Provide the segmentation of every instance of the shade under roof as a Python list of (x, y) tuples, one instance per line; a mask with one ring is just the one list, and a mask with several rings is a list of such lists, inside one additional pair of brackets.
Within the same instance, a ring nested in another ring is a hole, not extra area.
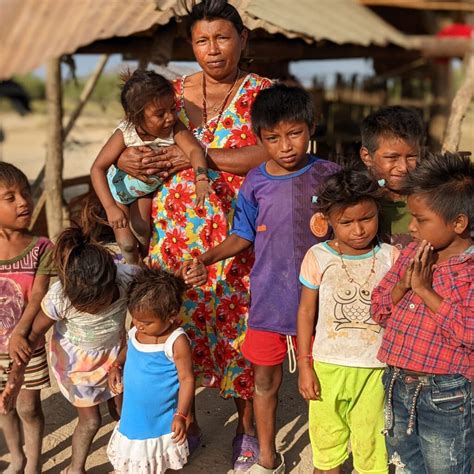
[[(166, 24), (176, 14), (184, 14), (179, 0), (0, 0), (0, 79), (6, 79), (15, 74), (27, 73), (44, 63), (47, 59), (73, 53), (79, 48), (100, 40), (116, 37), (125, 37), (147, 31), (154, 26)], [(382, 46), (389, 43), (404, 47), (409, 45), (407, 38), (367, 8), (358, 4), (355, 0), (296, 0), (291, 2), (287, 0), (233, 0), (240, 12), (248, 29), (262, 28), (270, 33), (280, 33), (289, 38), (299, 38), (309, 42), (327, 40), (337, 44), (374, 45)]]

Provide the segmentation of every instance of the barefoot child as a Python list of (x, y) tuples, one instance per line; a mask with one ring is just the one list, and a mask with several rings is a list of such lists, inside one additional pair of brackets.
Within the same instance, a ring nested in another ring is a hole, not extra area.
[[(126, 313), (126, 288), (136, 268), (125, 265), (116, 265), (110, 252), (90, 239), (88, 233), (77, 227), (72, 227), (60, 233), (54, 252), (53, 259), (60, 280), (52, 285), (41, 303), (41, 310), (35, 318), (27, 340), (33, 349), (42, 339), (50, 327), (54, 326), (50, 344), (50, 354), (51, 368), (61, 392), (77, 410), (79, 420), (72, 437), (72, 456), (68, 472), (72, 474), (84, 473), (86, 461), (92, 441), (101, 424), (99, 404), (107, 401), (113, 417), (115, 413), (112, 399), (116, 395), (108, 388), (107, 373), (116, 359), (124, 340), (124, 324)], [(0, 409), (7, 412), (14, 404), (16, 395), (26, 367), (22, 364), (13, 366), (8, 382), (0, 400)]]
[(378, 243), (377, 238), (380, 197), (383, 191), (375, 180), (365, 172), (348, 169), (339, 172), (328, 179), (317, 198), (317, 206), (326, 217), (334, 233), (334, 238), (314, 246), (307, 252), (301, 267), (300, 280), (303, 286), (298, 314), (298, 345), (299, 392), (309, 402), (309, 430), (313, 454), (314, 473), (339, 473), (341, 465), (348, 457), (348, 444), (350, 440), (355, 469), (359, 473), (388, 473), (386, 448), (381, 431), (383, 427), (383, 388), (381, 380), (384, 364), (376, 359), (382, 336), (381, 328), (372, 320), (370, 313), (370, 296), (374, 287), (389, 269), (398, 255), (398, 250), (391, 245)]
[(129, 332), (128, 348), (124, 347), (109, 373), (109, 385), (115, 393), (125, 392), (121, 418), (113, 433), (108, 446), (108, 455), (116, 473), (145, 474), (162, 474), (168, 469), (181, 469), (187, 461), (189, 452), (186, 437), (186, 421), (191, 408), (194, 391), (194, 380), (190, 345), (184, 330), (180, 328), (177, 320), (185, 286), (182, 280), (165, 271), (142, 269), (130, 286), (128, 297), (128, 308), (131, 314), (134, 327)]
[(390, 460), (400, 472), (426, 472), (466, 474), (471, 473), (471, 461), (474, 454), (471, 405), (471, 381), (474, 376), (474, 248), (470, 233), (473, 216), (474, 190), (474, 165), (468, 157), (447, 154), (426, 156), (415, 170), (409, 173), (403, 187), (412, 217), (409, 227), (414, 242), (401, 252), (399, 259), (373, 292), (372, 301), (373, 319), (386, 329), (378, 356), (388, 366), (384, 379), (386, 395), (385, 408), (385, 431)]
[(260, 452), (258, 462), (248, 472), (284, 473), (285, 467), (283, 456), (276, 451), (275, 440), (278, 393), (282, 380), (282, 366), (287, 353), (294, 354), (292, 337), (296, 335), (296, 318), (300, 286), (298, 282), (298, 270), (306, 250), (326, 236), (327, 226), (317, 238), (310, 233), (310, 221), (314, 211), (311, 201), (314, 190), (339, 168), (335, 164), (307, 155), (308, 144), (314, 125), (314, 113), (311, 99), (305, 91), (299, 88), (277, 85), (260, 92), (255, 101), (251, 113), (254, 131), (271, 159), (248, 173), (239, 193), (231, 235), (224, 242), (200, 256), (200, 261), (206, 265), (234, 256), (254, 244), (255, 262), (250, 276), (251, 294), (251, 308), (241, 353), (252, 363), (254, 371), (254, 408)]
[(139, 263), (138, 238), (141, 255), (147, 255), (150, 233), (151, 195), (162, 182), (155, 176), (144, 176), (138, 179), (126, 174), (115, 166), (120, 155), (127, 147), (134, 146), (165, 147), (176, 143), (189, 158), (195, 173), (196, 195), (196, 206), (202, 206), (209, 190), (205, 153), (190, 131), (176, 118), (176, 112), (173, 85), (163, 77), (152, 71), (137, 70), (125, 79), (121, 94), (121, 101), (126, 117), (121, 123), (99, 153), (91, 169), (91, 177), (94, 188), (107, 214), (107, 218), (114, 231), (118, 243), (127, 263), (134, 264)]
[[(52, 243), (46, 237), (36, 237), (30, 234), (28, 230), (30, 224), (33, 204), (29, 183), (26, 176), (17, 167), (0, 161), (0, 391), (5, 388), (8, 374), (13, 364), (31, 361), (26, 368), (25, 379), (20, 391), (16, 409), (7, 414), (0, 416), (0, 422), (11, 457), (10, 467), (5, 472), (14, 473), (19, 472), (36, 473), (41, 471), (40, 457), (44, 426), (44, 418), (41, 407), (40, 390), (49, 386), (49, 379), (44, 340), (41, 340), (33, 354), (26, 339), (30, 331), (33, 320), (40, 307), (41, 301), (47, 291), (52, 273), (51, 258)], [(22, 430), (24, 434), (25, 449), (23, 452)]]

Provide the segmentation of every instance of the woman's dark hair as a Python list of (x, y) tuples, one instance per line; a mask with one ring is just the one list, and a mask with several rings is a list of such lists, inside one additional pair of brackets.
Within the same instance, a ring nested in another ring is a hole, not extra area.
[(332, 212), (341, 210), (367, 200), (373, 200), (379, 209), (384, 189), (380, 187), (378, 182), (373, 178), (367, 170), (364, 170), (356, 165), (352, 167), (344, 169), (330, 176), (322, 186), (317, 196), (316, 206), (318, 211), (328, 215)]
[(117, 271), (112, 253), (91, 238), (89, 232), (74, 224), (62, 232), (59, 236), (54, 249), (53, 258), (54, 264), (65, 295), (76, 310), (87, 312), (91, 308), (111, 301), (111, 295), (116, 289), (116, 275)]
[(456, 153), (435, 154), (428, 153), (423, 158), (418, 166), (407, 174), (402, 185), (401, 193), (408, 196), (416, 194), (424, 197), (429, 208), (434, 212), (439, 215), (447, 222), (452, 222), (461, 214), (467, 215), (471, 226), (474, 219), (474, 165), (469, 156), (463, 156)]
[(314, 110), (312, 101), (310, 95), (303, 89), (299, 87), (285, 85), (280, 83), (259, 92), (253, 104), (251, 111), (251, 122), (254, 133), (259, 137), (262, 129), (272, 129), (282, 122), (305, 122), (308, 126), (310, 131), (314, 124)]
[(142, 126), (144, 121), (144, 117), (143, 113), (146, 105), (164, 96), (170, 95), (174, 97), (174, 90), (172, 85), (167, 79), (153, 71), (137, 69), (133, 73), (127, 70), (120, 74), (120, 78), (123, 82), (121, 93), (121, 103), (125, 113), (127, 121), (136, 126)]
[(421, 147), (424, 141), (424, 125), (420, 114), (415, 109), (399, 106), (387, 106), (379, 109), (365, 117), (361, 124), (361, 136), (362, 146), (366, 148), (372, 155), (379, 147), (379, 138), (394, 138), (403, 140), (410, 144), (415, 144)]
[(171, 316), (179, 312), (182, 302), (182, 296), (186, 288), (184, 281), (170, 273), (161, 269), (151, 269), (145, 267), (138, 272), (129, 287), (128, 294), (128, 309), (132, 314), (136, 311), (146, 311), (153, 314), (160, 319), (166, 321)]
[(0, 162), (0, 184), (6, 186), (14, 186), (16, 185), (31, 192), (31, 188), (28, 180), (25, 174), (18, 168), (12, 164), (4, 162)]
[(197, 3), (193, 0), (190, 7), (188, 5), (185, 1), (185, 8), (189, 16), (190, 22), (190, 28), (191, 32), (195, 23), (204, 20), (215, 20), (222, 19), (231, 22), (239, 34), (245, 29), (242, 19), (236, 8), (229, 4), (228, 4), (226, 0), (204, 0), (199, 3)]

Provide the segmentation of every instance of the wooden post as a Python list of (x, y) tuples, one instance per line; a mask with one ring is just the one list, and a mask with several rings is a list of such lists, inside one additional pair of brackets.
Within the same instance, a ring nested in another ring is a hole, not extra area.
[(62, 177), (63, 167), (63, 151), (62, 104), (62, 91), (60, 58), (54, 58), (47, 61), (46, 80), (46, 87), (47, 109), (49, 120), (47, 137), (47, 152), (45, 170), (46, 211), (49, 238), (54, 239), (59, 234), (63, 227)]
[(64, 142), (66, 140), (67, 136), (73, 127), (77, 119), (80, 115), (84, 107), (92, 93), (101, 75), (108, 60), (109, 55), (102, 55), (99, 60), (93, 73), (89, 78), (86, 83), (82, 91), (80, 96), (79, 101), (71, 115), (67, 124), (64, 129), (63, 138)]
[(453, 100), (442, 149), (443, 149), (443, 152), (454, 152), (458, 151), (461, 135), (461, 127), (463, 119), (474, 95), (474, 53), (471, 53), (466, 59), (465, 63), (464, 78)]

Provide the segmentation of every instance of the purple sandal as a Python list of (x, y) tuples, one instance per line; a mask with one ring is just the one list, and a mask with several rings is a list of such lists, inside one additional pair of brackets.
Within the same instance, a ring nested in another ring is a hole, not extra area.
[(189, 453), (189, 457), (191, 457), (201, 445), (202, 441), (202, 432), (198, 432), (200, 433), (196, 435), (187, 435)]
[(249, 435), (244, 434), (242, 435), (236, 435), (233, 440), (233, 450), (232, 459), (234, 474), (245, 472), (254, 464), (258, 461), (259, 451), (259, 446), (257, 438)]

